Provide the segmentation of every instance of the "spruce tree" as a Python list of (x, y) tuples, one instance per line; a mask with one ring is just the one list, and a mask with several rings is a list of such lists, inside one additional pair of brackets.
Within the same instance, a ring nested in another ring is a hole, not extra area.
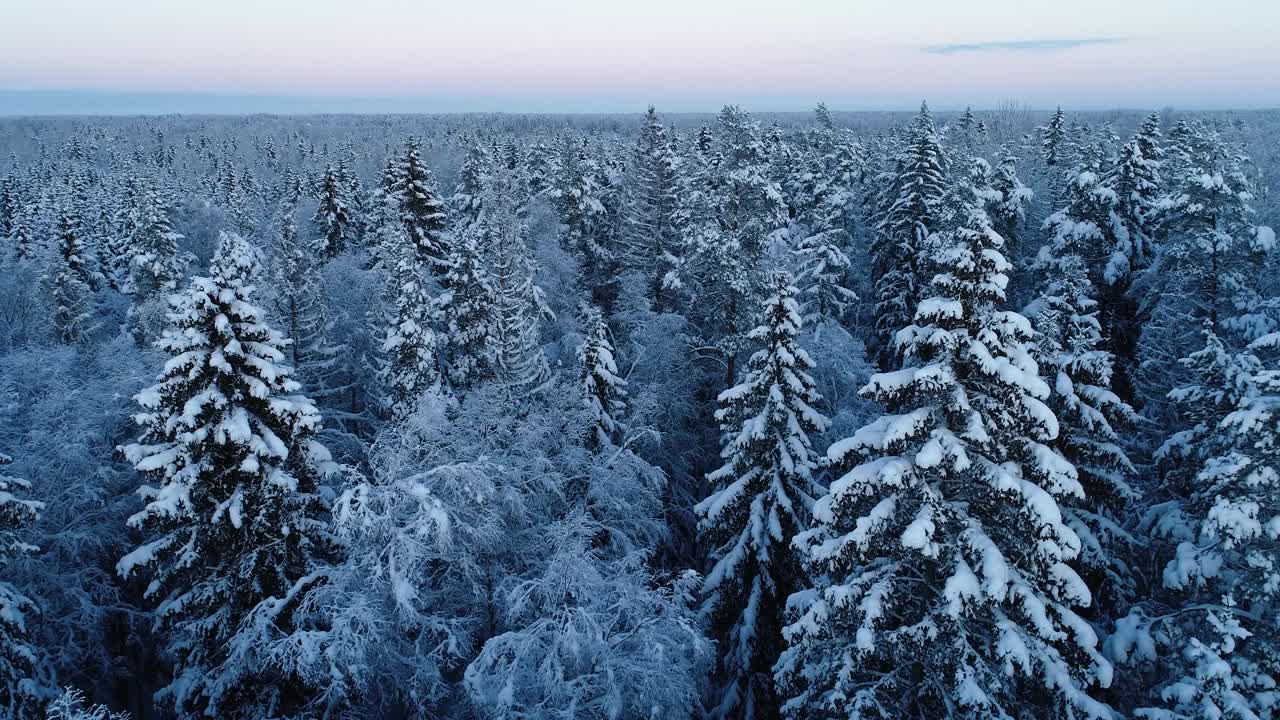
[(451, 246), (450, 268), (445, 277), (445, 291), (440, 300), (442, 321), (447, 349), (446, 377), (453, 390), (463, 392), (493, 377), (495, 370), (494, 350), (491, 341), (496, 314), (497, 302), (494, 288), (487, 266), (487, 254), (483, 243), (487, 239), (480, 224), (466, 226)]
[(619, 376), (613, 345), (609, 338), (609, 329), (602, 312), (598, 308), (587, 305), (583, 310), (584, 338), (578, 349), (579, 379), (591, 424), (586, 441), (588, 448), (597, 449), (609, 446), (617, 442), (620, 429), (619, 420), (626, 404), (626, 381)]
[(1165, 502), (1154, 505), (1144, 524), (1160, 542), (1159, 557), (1166, 560), (1159, 589), (1121, 624), (1126, 632), (1112, 640), (1114, 656), (1155, 662), (1159, 682), (1138, 715), (1145, 718), (1214, 717), (1235, 720), (1266, 718), (1275, 710), (1275, 686), (1280, 677), (1280, 644), (1276, 621), (1280, 611), (1280, 485), (1276, 469), (1280, 457), (1280, 375), (1275, 360), (1280, 344), (1280, 334), (1266, 334), (1241, 351), (1233, 351), (1206, 325), (1204, 346), (1183, 359), (1192, 381), (1170, 392), (1186, 429), (1172, 435), (1156, 454)]
[(1101, 628), (1125, 612), (1137, 589), (1132, 561), (1135, 541), (1125, 526), (1127, 517), (1139, 495), (1131, 483), (1137, 472), (1123, 447), (1119, 432), (1136, 426), (1137, 415), (1113, 390), (1114, 359), (1103, 339), (1096, 290), (1090, 281), (1083, 259), (1066, 248), (1051, 245), (1045, 247), (1032, 271), (1045, 279), (1039, 299), (1032, 305), (1036, 310), (1037, 358), (1053, 389), (1048, 405), (1060, 422), (1054, 447), (1076, 467), (1084, 498), (1066, 497), (1060, 502), (1066, 522), (1080, 536), (1081, 546), (1078, 561), (1095, 598), (1089, 617)]
[(399, 204), (398, 210), (409, 240), (415, 249), (419, 258), (433, 274), (441, 275), (447, 271), (448, 250), (445, 239), (446, 221), (445, 207), (432, 184), (430, 172), (420, 157), (418, 141), (411, 136), (406, 142), (404, 154), (394, 165), (394, 172), (389, 192)]
[(556, 199), (565, 233), (562, 246), (577, 258), (580, 265), (580, 281), (585, 289), (591, 293), (592, 303), (611, 313), (613, 300), (616, 295), (617, 267), (617, 254), (608, 217), (609, 211), (604, 202), (606, 189), (602, 170), (588, 151), (586, 143), (574, 134), (565, 132), (559, 140), (557, 170), (552, 189)]
[[(43, 717), (43, 706), (50, 688), (40, 651), (32, 643), (30, 621), (40, 612), (37, 604), (8, 581), (0, 580), (0, 713), (15, 720), (36, 720)], [(23, 539), (39, 516), (44, 504), (20, 497), (30, 491), (30, 483), (24, 479), (8, 475), (4, 468), (13, 462), (8, 455), (0, 453), (0, 570), (5, 570), (4, 576), (11, 576), (8, 568), (13, 562), (36, 552), (38, 548)]]
[(319, 259), (299, 236), (296, 218), (296, 204), (284, 202), (278, 212), (268, 274), (274, 287), (271, 308), (285, 334), (291, 340), (287, 352), (292, 367), (305, 391), (312, 397), (325, 386), (324, 380), (334, 365), (337, 349), (329, 346), (325, 338), (328, 322), (318, 266)]
[(1065, 115), (1061, 107), (1059, 106), (1046, 125), (1038, 128), (1041, 139), (1042, 156), (1046, 166), (1052, 168), (1059, 164), (1063, 159), (1068, 139)]
[(821, 492), (813, 477), (819, 461), (809, 435), (826, 430), (828, 422), (815, 407), (822, 402), (810, 373), (815, 364), (797, 342), (802, 326), (797, 290), (785, 272), (772, 277), (771, 294), (763, 305), (759, 324), (748, 336), (760, 349), (753, 354), (741, 382), (720, 394), (716, 417), (724, 434), (723, 465), (707, 476), (715, 491), (696, 506), (702, 540), (710, 549), (711, 568), (704, 583), (704, 611), (721, 646), (709, 716), (717, 718), (770, 718), (778, 715), (772, 668), (782, 648), (781, 630), (786, 598), (801, 585), (801, 570), (789, 547), (792, 536), (808, 527), (813, 500)]
[(526, 227), (519, 213), (509, 174), (498, 174), (494, 179), (484, 201), (485, 207), (481, 220), (490, 254), (489, 274), (495, 299), (490, 339), (497, 382), (520, 393), (541, 387), (549, 377), (549, 370), (540, 342), (538, 290), (534, 282), (534, 267), (525, 238)]
[(170, 316), (171, 325), (159, 345), (171, 356), (157, 384), (139, 394), (141, 438), (121, 449), (128, 460), (154, 483), (139, 489), (146, 506), (128, 522), (143, 533), (146, 541), (119, 561), (118, 570), (125, 578), (146, 567), (150, 579), (144, 596), (156, 602), (156, 616), (174, 678), (156, 697), (171, 703), (178, 716), (240, 718), (283, 717), (298, 713), (321, 692), (294, 671), (271, 660), (272, 648), (299, 642), (314, 629), (304, 610), (308, 593), (325, 578), (325, 563), (336, 551), (327, 527), (326, 506), (319, 485), (333, 469), (327, 451), (312, 439), (322, 420), (310, 400), (299, 395), (289, 367), (282, 365), (286, 340), (262, 322), (248, 280), (256, 273), (254, 251), (238, 234), (222, 233), (209, 277), (195, 277)]
[(182, 279), (189, 259), (186, 255), (179, 252), (178, 243), (183, 237), (172, 229), (167, 199), (158, 188), (151, 186), (144, 191), (136, 220), (133, 224), (134, 234), (131, 245), (131, 256), (127, 289), (140, 299), (147, 299), (174, 292)]
[(51, 308), (51, 328), (54, 341), (61, 344), (74, 344), (80, 342), (87, 331), (90, 321), (90, 287), (84, 280), (85, 272), (84, 249), (77, 224), (69, 214), (63, 213), (59, 217), (55, 251), (51, 257), (42, 281)]
[(383, 297), (383, 316), (379, 328), (381, 357), (377, 375), (382, 387), (384, 408), (393, 419), (400, 420), (413, 413), (421, 396), (441, 380), (436, 336), (432, 328), (433, 302), (426, 285), (428, 274), (427, 264), (417, 251), (420, 246), (410, 240), (395, 215), (394, 206), (389, 206), (382, 214), (379, 244), (384, 250), (385, 287)]
[(927, 105), (923, 103), (920, 111), (914, 120), (897, 169), (886, 194), (888, 205), (878, 225), (872, 247), (872, 277), (875, 293), (878, 351), (880, 366), (887, 369), (895, 363), (894, 336), (897, 331), (910, 323), (912, 313), (922, 298), (931, 270), (927, 265), (925, 242), (931, 233), (939, 229), (939, 206), (946, 191), (946, 160)]
[(656, 312), (664, 312), (676, 308), (676, 294), (670, 286), (669, 277), (678, 267), (681, 248), (677, 218), (678, 194), (675, 157), (665, 130), (651, 105), (640, 130), (626, 179), (621, 246), (624, 267), (644, 274), (649, 280), (649, 297)]
[(493, 171), (492, 162), (482, 142), (473, 136), (468, 141), (457, 188), (450, 200), (451, 210), (455, 215), (455, 224), (460, 230), (464, 230), (474, 224), (480, 216), (487, 179)]
[(969, 186), (955, 227), (931, 243), (936, 249), (932, 296), (919, 303), (914, 322), (897, 333), (905, 367), (873, 376), (862, 393), (886, 405), (887, 413), (828, 449), (829, 460), (843, 473), (815, 505), (816, 528), (797, 536), (795, 544), (809, 564), (816, 586), (791, 597), (792, 621), (783, 633), (790, 645), (775, 668), (789, 717), (896, 718), (1043, 717), (1112, 718), (1113, 712), (1087, 695), (1089, 687), (1109, 683), (1111, 668), (1095, 648), (1095, 631), (1074, 610), (1091, 604), (1089, 588), (1071, 567), (1081, 541), (1064, 519), (1059, 501), (1084, 495), (1075, 469), (1052, 445), (1059, 425), (1046, 403), (1050, 391), (1031, 355), (1032, 328), (1023, 315), (995, 309), (1003, 300), (1009, 266), (1001, 254), (1003, 243), (983, 209), (984, 196)]
[(998, 154), (999, 160), (991, 175), (990, 189), (994, 192), (986, 206), (994, 229), (1005, 239), (1007, 259), (1016, 266), (1023, 259), (1027, 252), (1022, 235), (1022, 226), (1025, 220), (1025, 208), (1034, 196), (1033, 192), (1023, 184), (1017, 173), (1017, 157), (1002, 147)]
[(329, 165), (324, 172), (318, 191), (319, 202), (312, 220), (317, 233), (316, 248), (321, 258), (331, 259), (346, 252), (351, 241), (352, 227), (352, 220), (348, 206), (345, 183), (333, 166)]

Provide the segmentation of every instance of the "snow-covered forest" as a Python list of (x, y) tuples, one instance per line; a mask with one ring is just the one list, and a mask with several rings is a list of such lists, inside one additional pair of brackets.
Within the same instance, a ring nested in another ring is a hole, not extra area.
[(0, 121), (0, 718), (280, 719), (937, 720), (1276, 720), (1280, 715), (1280, 266), (1273, 227), (1280, 221), (1280, 112), (1080, 112), (1004, 108), (958, 112), (836, 113), (821, 105), (807, 114), (577, 115), (27, 117)]

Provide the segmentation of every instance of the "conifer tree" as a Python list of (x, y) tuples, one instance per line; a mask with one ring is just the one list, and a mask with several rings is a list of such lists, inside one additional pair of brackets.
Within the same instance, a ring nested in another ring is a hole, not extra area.
[(383, 298), (383, 316), (379, 327), (381, 356), (377, 374), (382, 387), (384, 408), (393, 419), (400, 420), (413, 413), (421, 396), (440, 381), (440, 369), (436, 336), (432, 328), (433, 301), (426, 285), (428, 274), (427, 261), (417, 251), (420, 246), (410, 240), (398, 221), (393, 203), (382, 214), (379, 242), (384, 251), (385, 288)]
[(748, 334), (758, 347), (741, 382), (720, 394), (716, 417), (724, 434), (723, 466), (707, 476), (715, 491), (695, 508), (700, 518), (699, 528), (713, 564), (704, 583), (704, 610), (721, 645), (710, 716), (718, 718), (771, 718), (779, 711), (771, 670), (781, 650), (781, 630), (786, 597), (800, 586), (800, 568), (788, 546), (793, 535), (808, 526), (813, 500), (820, 490), (813, 476), (819, 463), (809, 435), (827, 429), (828, 421), (814, 407), (822, 402), (810, 373), (814, 363), (797, 343), (802, 324), (797, 290), (786, 273), (774, 274), (770, 295), (764, 304), (759, 325)]
[(887, 369), (894, 364), (895, 353), (893, 339), (897, 331), (910, 323), (912, 312), (921, 299), (931, 271), (927, 265), (925, 242), (931, 233), (939, 230), (939, 206), (945, 194), (946, 160), (927, 105), (923, 104), (914, 121), (898, 167), (885, 196), (888, 204), (880, 222), (871, 248), (876, 309), (878, 351), (880, 366)]
[(1204, 346), (1184, 359), (1192, 380), (1170, 393), (1186, 429), (1172, 435), (1156, 454), (1166, 502), (1154, 505), (1144, 524), (1162, 544), (1160, 557), (1165, 560), (1161, 582), (1151, 601), (1140, 606), (1119, 625), (1125, 632), (1112, 639), (1112, 652), (1118, 659), (1154, 661), (1160, 680), (1148, 700), (1153, 706), (1137, 711), (1144, 718), (1212, 717), (1246, 720), (1269, 717), (1275, 708), (1274, 692), (1280, 676), (1280, 640), (1275, 628), (1280, 606), (1280, 489), (1276, 468), (1280, 458), (1280, 375), (1275, 364), (1280, 336), (1272, 332), (1259, 338), (1242, 351), (1231, 351), (1207, 324)]
[(173, 669), (173, 680), (156, 696), (172, 704), (177, 715), (235, 718), (284, 717), (299, 713), (320, 693), (291, 667), (272, 661), (274, 648), (299, 643), (313, 628), (304, 608), (307, 594), (326, 578), (325, 563), (337, 551), (327, 528), (326, 505), (318, 485), (334, 470), (328, 452), (312, 439), (322, 421), (283, 363), (285, 339), (262, 322), (247, 280), (256, 273), (254, 251), (240, 236), (223, 232), (208, 277), (194, 277), (170, 318), (172, 324), (159, 344), (171, 357), (157, 384), (139, 394), (141, 437), (122, 449), (129, 461), (156, 484), (139, 489), (146, 506), (128, 521), (145, 535), (144, 543), (121, 559), (117, 569), (125, 578), (144, 567), (150, 571), (146, 597), (156, 602), (156, 616)]
[(318, 258), (299, 237), (296, 219), (296, 205), (287, 201), (280, 206), (275, 234), (272, 240), (272, 253), (269, 273), (274, 289), (272, 309), (284, 332), (291, 341), (287, 350), (290, 362), (306, 392), (312, 396), (322, 388), (324, 377), (335, 362), (336, 349), (329, 347), (325, 338), (328, 324), (324, 299), (317, 266)]
[(578, 347), (579, 381), (592, 423), (586, 441), (589, 448), (598, 449), (615, 444), (620, 429), (619, 418), (626, 408), (626, 381), (619, 376), (613, 345), (609, 338), (609, 329), (602, 312), (597, 308), (589, 305), (584, 308), (584, 340)]
[(1007, 259), (1016, 265), (1027, 252), (1022, 239), (1022, 226), (1025, 220), (1025, 207), (1034, 196), (1030, 188), (1026, 187), (1017, 175), (1017, 157), (1002, 147), (998, 154), (999, 160), (991, 175), (990, 188), (993, 192), (987, 208), (994, 230), (1005, 239)]
[(174, 292), (182, 279), (189, 259), (186, 255), (179, 252), (178, 242), (184, 237), (173, 231), (170, 219), (168, 202), (160, 190), (153, 186), (145, 190), (138, 212), (138, 218), (133, 224), (135, 234), (132, 238), (130, 267), (127, 289), (140, 299), (146, 299)]
[(12, 236), (16, 223), (16, 219), (21, 207), (20, 191), (18, 179), (12, 174), (7, 174), (0, 178), (0, 237), (8, 238)]
[(1074, 610), (1091, 604), (1089, 588), (1072, 568), (1081, 541), (1064, 519), (1059, 501), (1084, 495), (1075, 468), (1052, 447), (1059, 424), (1045, 403), (1050, 394), (1030, 353), (1031, 326), (1021, 314), (995, 309), (1003, 300), (1009, 266), (1000, 253), (1003, 243), (983, 209), (984, 196), (970, 185), (954, 228), (930, 242), (938, 252), (931, 296), (918, 305), (914, 323), (897, 334), (906, 367), (873, 376), (862, 393), (886, 405), (887, 413), (828, 449), (829, 460), (843, 473), (815, 506), (816, 526), (794, 542), (808, 562), (816, 586), (791, 597), (792, 623), (783, 631), (789, 645), (775, 669), (789, 717), (895, 718), (1044, 717), (1111, 718), (1113, 712), (1087, 695), (1091, 685), (1108, 685), (1112, 669), (1095, 648), (1095, 631)]
[(450, 269), (445, 278), (445, 291), (441, 298), (441, 313), (447, 347), (448, 360), (446, 374), (450, 386), (456, 391), (465, 391), (494, 376), (495, 368), (494, 348), (491, 343), (497, 305), (494, 287), (486, 265), (486, 253), (482, 243), (486, 238), (481, 225), (475, 224), (465, 227), (451, 246)]
[(468, 142), (457, 188), (450, 201), (452, 213), (455, 213), (457, 227), (464, 230), (474, 224), (480, 216), (487, 179), (493, 171), (492, 162), (483, 144), (474, 135)]
[(621, 245), (624, 267), (643, 273), (649, 279), (649, 294), (655, 311), (662, 312), (675, 308), (676, 296), (669, 284), (669, 276), (678, 268), (681, 246), (677, 219), (678, 191), (675, 158), (664, 127), (659, 120), (654, 108), (650, 106), (640, 132), (627, 176)]
[(399, 212), (409, 240), (415, 248), (419, 258), (433, 274), (441, 275), (447, 271), (448, 250), (445, 239), (446, 220), (445, 207), (432, 184), (430, 172), (420, 157), (418, 141), (411, 136), (406, 142), (404, 154), (394, 165), (393, 176), (389, 191), (399, 204)]
[[(50, 689), (40, 652), (32, 643), (30, 622), (40, 610), (35, 602), (6, 580), (0, 580), (0, 713), (15, 720), (36, 720), (43, 717), (43, 704)], [(21, 497), (31, 489), (29, 481), (6, 474), (4, 467), (12, 463), (12, 458), (0, 452), (0, 568), (5, 570), (4, 577), (11, 576), (7, 567), (16, 560), (34, 553), (39, 549), (23, 539), (43, 508), (43, 503)]]
[(350, 243), (352, 231), (352, 220), (348, 206), (345, 183), (331, 164), (326, 169), (321, 180), (318, 194), (319, 202), (312, 220), (318, 235), (316, 240), (317, 250), (323, 259), (331, 259), (346, 252)]
[(90, 320), (90, 286), (83, 280), (86, 273), (83, 246), (78, 228), (73, 218), (67, 212), (59, 215), (56, 245), (42, 280), (51, 308), (51, 328), (54, 341), (61, 344), (74, 344), (79, 342), (87, 331)]
[(1037, 358), (1053, 389), (1048, 405), (1059, 421), (1059, 431), (1054, 447), (1076, 467), (1084, 498), (1065, 497), (1060, 503), (1067, 523), (1079, 536), (1081, 545), (1078, 561), (1095, 598), (1089, 616), (1101, 627), (1124, 613), (1134, 598), (1136, 578), (1129, 562), (1135, 541), (1125, 526), (1126, 515), (1139, 495), (1130, 483), (1137, 474), (1123, 447), (1118, 431), (1134, 427), (1138, 419), (1132, 408), (1113, 391), (1114, 359), (1103, 338), (1095, 289), (1089, 279), (1084, 260), (1067, 248), (1048, 244), (1032, 271), (1046, 280), (1036, 303)]
[(552, 188), (565, 230), (562, 246), (579, 260), (582, 285), (591, 293), (592, 302), (607, 312), (611, 311), (615, 294), (617, 253), (613, 246), (612, 229), (608, 220), (608, 211), (603, 201), (605, 191), (601, 169), (587, 151), (585, 141), (570, 133), (564, 133), (559, 140), (557, 169)]
[(497, 382), (518, 391), (533, 390), (543, 385), (549, 377), (549, 370), (540, 342), (538, 290), (534, 282), (534, 267), (525, 238), (526, 228), (519, 214), (509, 175), (496, 175), (484, 200), (485, 208), (481, 219), (490, 255), (489, 274), (495, 299), (490, 340)]
[(1063, 159), (1068, 139), (1065, 115), (1060, 106), (1059, 106), (1046, 125), (1038, 128), (1040, 135), (1044, 162), (1046, 166), (1051, 168), (1059, 164)]

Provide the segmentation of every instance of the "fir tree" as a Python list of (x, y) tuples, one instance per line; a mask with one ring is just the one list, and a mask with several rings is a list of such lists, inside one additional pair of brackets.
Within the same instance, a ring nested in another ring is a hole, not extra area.
[(1059, 500), (1084, 497), (1075, 468), (1049, 445), (1057, 435), (1057, 421), (1045, 403), (1050, 393), (1030, 352), (1031, 326), (1020, 314), (995, 309), (1003, 300), (1009, 266), (1001, 254), (1003, 241), (991, 227), (978, 189), (969, 187), (955, 227), (933, 241), (938, 253), (931, 297), (919, 303), (914, 323), (897, 334), (906, 367), (873, 376), (862, 393), (884, 404), (889, 412), (828, 449), (829, 460), (844, 472), (815, 507), (817, 526), (794, 541), (809, 563), (817, 586), (791, 597), (792, 623), (783, 631), (789, 646), (776, 667), (787, 716), (868, 718), (1069, 717), (1111, 718), (1113, 713), (1086, 693), (1091, 684), (1108, 685), (1111, 667), (1095, 649), (1096, 633), (1073, 609), (1090, 605), (1090, 590), (1070, 565), (1079, 552), (1080, 539), (1064, 520)]
[(325, 259), (331, 259), (346, 252), (350, 243), (352, 220), (348, 206), (345, 183), (331, 164), (326, 169), (319, 187), (319, 202), (312, 220), (318, 234), (316, 242), (319, 255)]
[(1034, 196), (1032, 191), (1022, 183), (1017, 174), (1017, 157), (1002, 147), (998, 154), (999, 160), (991, 175), (990, 188), (994, 193), (986, 206), (994, 229), (1005, 239), (1008, 259), (1016, 265), (1028, 253), (1022, 238), (1022, 226), (1025, 220), (1025, 208)]
[(592, 302), (607, 312), (611, 312), (613, 299), (616, 294), (616, 256), (607, 209), (602, 201), (604, 194), (602, 171), (587, 151), (585, 142), (569, 132), (561, 136), (558, 147), (558, 166), (552, 190), (555, 196), (565, 231), (562, 246), (577, 258), (580, 264), (581, 283), (591, 294)]
[(909, 323), (913, 310), (922, 298), (930, 270), (926, 265), (925, 240), (938, 229), (938, 209), (945, 193), (946, 162), (927, 104), (923, 104), (912, 125), (908, 141), (886, 197), (889, 203), (878, 225), (872, 248), (872, 279), (874, 283), (880, 366), (889, 369), (894, 363), (894, 334)]
[[(47, 699), (49, 679), (40, 652), (32, 643), (29, 622), (39, 611), (37, 604), (8, 581), (0, 580), (0, 712), (15, 720), (35, 720), (43, 717), (43, 704)], [(13, 562), (36, 552), (38, 548), (22, 539), (39, 517), (43, 503), (19, 497), (30, 490), (30, 483), (24, 479), (11, 476), (4, 472), (6, 466), (12, 463), (12, 458), (0, 452), (0, 568), (5, 570), (4, 576), (10, 576), (12, 571), (8, 568)]]
[(716, 490), (696, 507), (703, 541), (709, 546), (712, 565), (704, 583), (704, 611), (722, 644), (710, 716), (718, 718), (776, 718), (778, 707), (771, 670), (781, 649), (781, 630), (786, 597), (800, 585), (800, 569), (788, 546), (795, 533), (808, 527), (812, 503), (820, 490), (813, 477), (819, 462), (808, 435), (826, 430), (828, 422), (814, 407), (822, 401), (810, 376), (813, 362), (797, 342), (802, 323), (796, 289), (785, 272), (773, 277), (772, 294), (763, 305), (761, 322), (748, 336), (759, 347), (740, 383), (720, 394), (721, 409), (715, 414), (724, 435), (723, 466), (707, 476)]
[(269, 661), (275, 647), (300, 642), (312, 622), (304, 610), (307, 594), (325, 578), (324, 561), (335, 553), (318, 484), (331, 472), (328, 451), (312, 440), (321, 420), (310, 399), (294, 394), (299, 388), (283, 362), (285, 339), (262, 322), (247, 281), (255, 272), (254, 252), (239, 235), (223, 233), (208, 277), (195, 277), (170, 318), (172, 324), (159, 344), (171, 357), (157, 384), (136, 396), (143, 410), (135, 419), (144, 428), (138, 441), (122, 448), (129, 461), (156, 483), (139, 490), (146, 506), (128, 521), (145, 534), (147, 541), (121, 559), (117, 569), (125, 577), (144, 567), (151, 571), (145, 596), (157, 602), (156, 615), (174, 669), (172, 682), (158, 693), (183, 717), (216, 716), (231, 718), (283, 717), (300, 711), (319, 693), (292, 668)]
[(452, 211), (455, 215), (457, 227), (464, 230), (476, 222), (480, 215), (487, 179), (492, 172), (491, 160), (483, 144), (476, 137), (471, 137), (468, 143), (456, 191), (450, 200)]
[(598, 449), (615, 444), (620, 430), (619, 419), (626, 406), (626, 381), (619, 376), (613, 345), (609, 338), (609, 329), (602, 312), (594, 306), (585, 306), (584, 311), (584, 338), (578, 349), (579, 379), (591, 424), (586, 441), (589, 448)]

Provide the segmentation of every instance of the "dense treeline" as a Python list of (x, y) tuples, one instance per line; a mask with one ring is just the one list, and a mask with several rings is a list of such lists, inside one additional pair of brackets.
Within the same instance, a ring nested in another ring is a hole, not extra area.
[(1270, 187), (1277, 172), (1274, 114), (929, 112), (898, 116), (833, 114), (820, 104), (813, 116), (779, 116), (768, 124), (731, 105), (715, 116), (571, 117), (467, 116), (13, 119), (0, 128), (0, 350), (0, 640), (0, 715), (23, 718), (678, 718), (1280, 718), (1280, 299)]

